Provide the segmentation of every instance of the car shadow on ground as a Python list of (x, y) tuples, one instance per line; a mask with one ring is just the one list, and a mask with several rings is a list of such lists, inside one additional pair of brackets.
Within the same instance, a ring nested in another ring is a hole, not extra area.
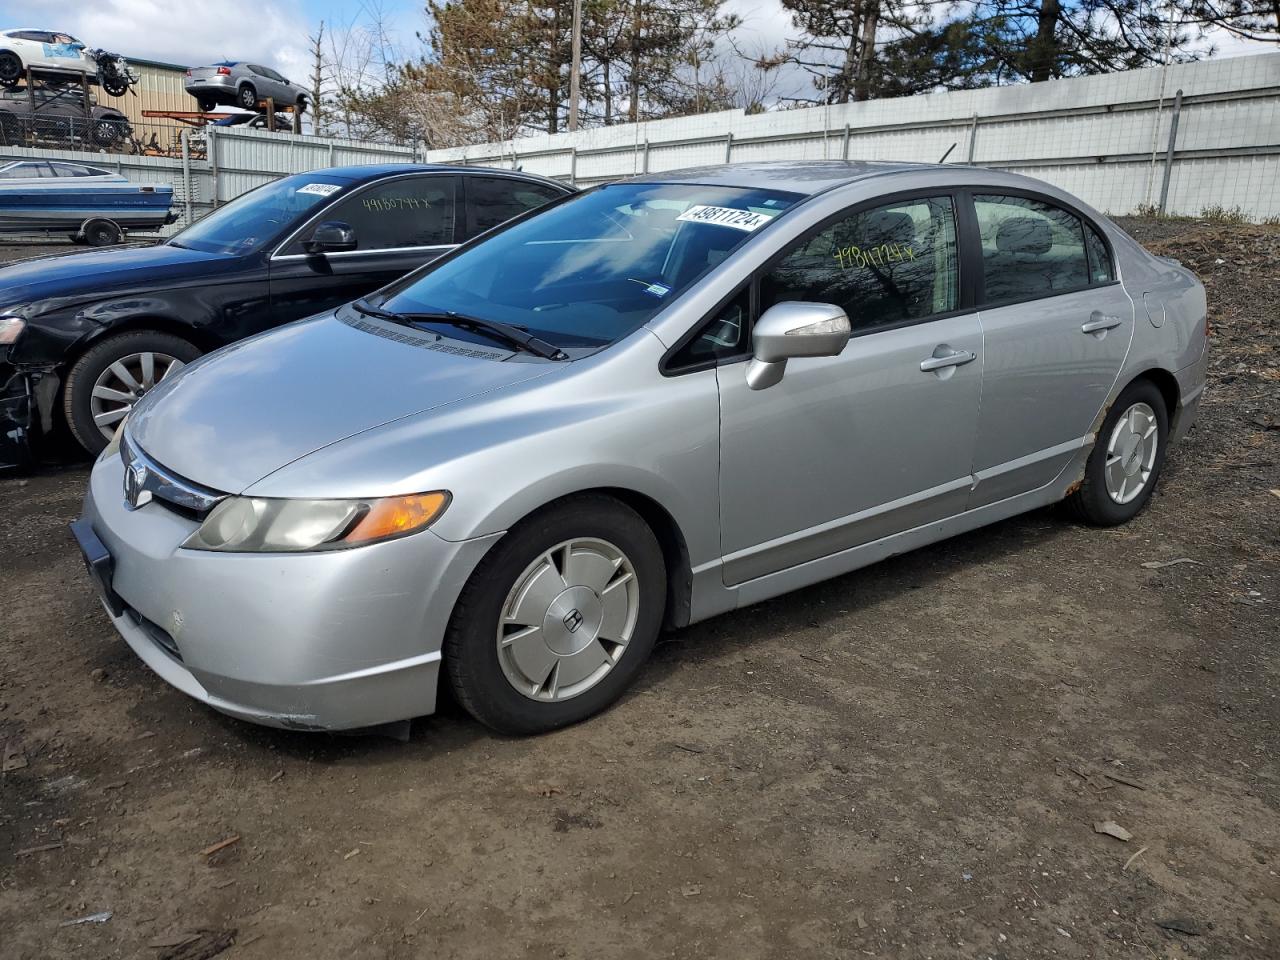
[[(882, 561), (870, 567), (678, 630), (665, 632), (634, 687), (618, 703), (659, 690), (678, 672), (698, 670), (698, 664), (714, 663), (779, 635), (806, 633), (821, 636), (837, 618), (865, 612), (901, 597), (904, 592), (928, 588), (963, 571), (972, 564), (997, 562), (1024, 550), (1038, 550), (1069, 532), (1074, 523), (1056, 507), (1048, 507)], [(382, 731), (356, 731), (343, 734), (285, 730), (259, 726), (201, 708), (222, 738), (239, 743), (253, 752), (330, 766), (372, 768), (411, 761), (426, 764), (442, 753), (472, 748), (477, 743), (519, 740), (491, 731), (472, 719), (452, 697), (446, 677), (441, 678), (436, 714), (413, 720), (409, 742), (403, 742)]]

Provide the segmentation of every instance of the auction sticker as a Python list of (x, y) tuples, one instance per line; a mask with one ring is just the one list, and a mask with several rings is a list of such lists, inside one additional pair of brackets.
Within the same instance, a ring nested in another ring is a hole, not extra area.
[(336, 192), (342, 188), (338, 185), (323, 183), (310, 183), (296, 190), (298, 194), (312, 194), (326, 197)]
[(705, 223), (725, 226), (748, 232), (755, 231), (771, 220), (774, 216), (739, 209), (705, 205), (694, 205), (677, 217), (678, 221)]

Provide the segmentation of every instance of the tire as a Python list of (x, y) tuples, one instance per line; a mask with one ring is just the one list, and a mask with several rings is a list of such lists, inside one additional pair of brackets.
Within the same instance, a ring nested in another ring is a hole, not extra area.
[[(1163, 395), (1152, 381), (1142, 379), (1132, 383), (1122, 391), (1105, 418), (1086, 466), (1083, 482), (1066, 500), (1067, 508), (1079, 519), (1094, 526), (1107, 527), (1126, 523), (1139, 513), (1149, 501), (1162, 469), (1168, 437), (1168, 414)], [(1156, 442), (1154, 452), (1149, 445), (1151, 438)], [(1131, 438), (1147, 437), (1138, 444)]]
[(93, 141), (100, 147), (110, 147), (120, 140), (122, 133), (120, 121), (109, 119), (98, 119), (93, 122), (92, 133)]
[[(457, 601), (444, 641), (444, 664), (457, 700), (475, 719), (501, 733), (523, 735), (541, 733), (581, 721), (601, 711), (618, 699), (639, 673), (656, 641), (663, 619), (667, 576), (662, 551), (651, 529), (637, 513), (611, 496), (587, 493), (560, 501), (515, 524), (478, 565)], [(622, 562), (612, 568), (601, 565), (611, 549), (621, 556)], [(542, 617), (548, 634), (518, 621)], [(512, 597), (528, 597), (529, 616), (513, 617), (526, 602)], [(580, 581), (609, 584), (603, 589), (572, 585)], [(564, 648), (581, 645), (583, 659)], [(520, 636), (535, 647), (510, 642)], [(591, 576), (579, 577), (573, 570), (590, 570)], [(507, 638), (500, 652), (499, 631)], [(546, 583), (546, 589), (535, 589), (534, 581)], [(623, 645), (603, 637), (624, 638)], [(543, 598), (556, 594), (548, 607)], [(559, 686), (562, 673), (569, 686)], [(558, 571), (567, 567), (568, 580)]]
[(304, 97), (299, 97), (295, 104), (296, 114), (301, 115), (305, 113), (307, 108), (307, 99)]
[(0, 87), (13, 88), (17, 86), (22, 78), (24, 70), (21, 58), (15, 53), (11, 51), (2, 51), (0, 55)]
[(201, 98), (196, 101), (200, 111), (205, 113), (212, 112), (217, 108), (218, 104), (215, 100), (208, 98)]
[(256, 91), (251, 84), (245, 84), (238, 89), (237, 96), (237, 104), (244, 109), (252, 110), (256, 109), (258, 101), (258, 96)]
[(67, 235), (70, 241), (78, 245), (83, 245), (87, 244), (87, 240), (80, 234), (72, 233)]
[(122, 238), (121, 228), (113, 221), (105, 219), (96, 219), (88, 222), (84, 227), (82, 232), (85, 242), (91, 246), (100, 247), (118, 244)]
[[(108, 444), (109, 437), (95, 421), (93, 390), (100, 380), (110, 378), (109, 368), (118, 361), (128, 361), (132, 357), (149, 353), (154, 355), (153, 377), (162, 379), (161, 367), (167, 373), (170, 365), (160, 358), (173, 359), (183, 366), (197, 358), (201, 351), (190, 342), (169, 334), (146, 330), (129, 332), (110, 337), (94, 345), (77, 360), (68, 374), (64, 394), (64, 413), (73, 437), (90, 453), (96, 455)], [(104, 424), (113, 432), (121, 417)]]

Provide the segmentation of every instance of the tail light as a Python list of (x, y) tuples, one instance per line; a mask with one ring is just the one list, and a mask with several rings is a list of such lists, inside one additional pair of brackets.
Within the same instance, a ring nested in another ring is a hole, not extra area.
[(217, 70), (217, 74), (227, 76), (231, 75), (231, 71), (229, 67), (224, 66), (220, 66)]

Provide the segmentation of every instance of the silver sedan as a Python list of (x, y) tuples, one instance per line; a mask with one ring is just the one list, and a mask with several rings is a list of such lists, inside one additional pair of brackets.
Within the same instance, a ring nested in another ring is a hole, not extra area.
[(368, 727), (432, 713), (442, 679), (476, 718), (503, 732), (532, 733), (578, 721), (612, 704), (636, 677), (662, 628), (683, 626), (1059, 500), (1095, 526), (1125, 523), (1149, 501), (1169, 448), (1192, 425), (1205, 378), (1206, 304), (1202, 285), (1176, 262), (1151, 256), (1107, 218), (1059, 189), (1025, 177), (967, 167), (833, 162), (736, 165), (656, 174), (579, 193), (488, 233), (366, 299), (233, 345), (191, 364), (147, 395), (95, 467), (77, 536), (115, 627), (143, 660), (173, 685), (221, 711), (261, 723), (308, 729)]

